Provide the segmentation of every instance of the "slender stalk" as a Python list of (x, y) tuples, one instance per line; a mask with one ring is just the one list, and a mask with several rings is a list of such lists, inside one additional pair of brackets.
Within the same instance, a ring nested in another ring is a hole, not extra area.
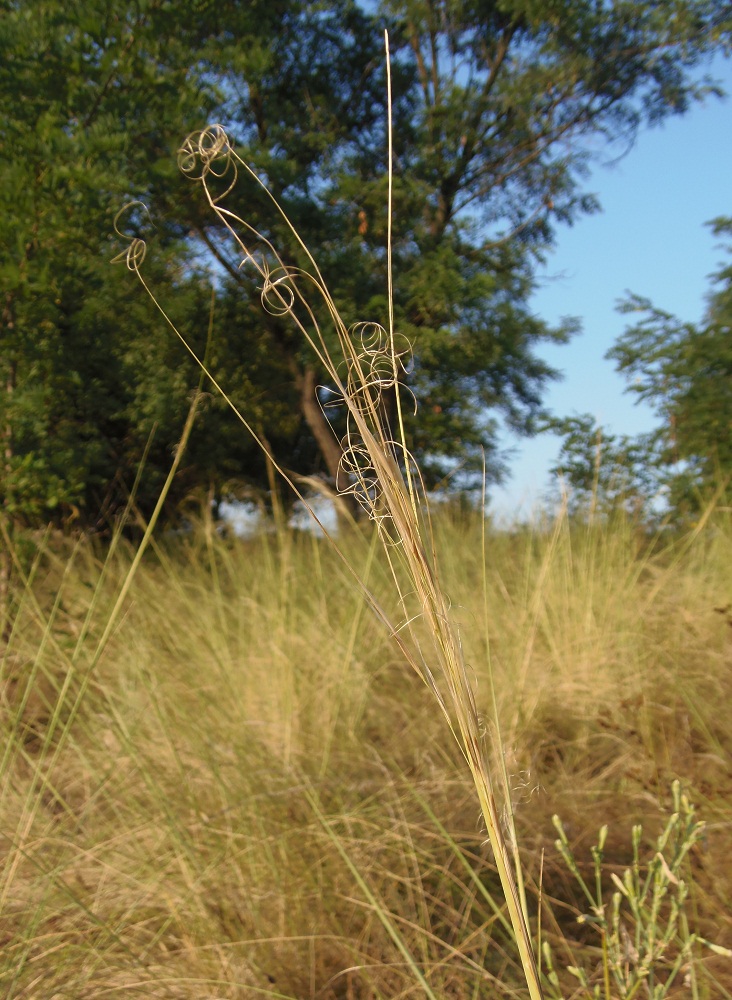
[[(388, 139), (387, 143), (388, 159), (388, 195), (387, 218), (387, 271), (388, 327), (394, 385), (394, 390), (400, 439), (406, 447), (406, 441), (401, 400), (399, 363), (395, 345), (394, 322), (393, 269), (393, 239), (392, 235), (393, 219), (393, 139), (391, 66), (388, 31), (384, 30), (387, 78), (387, 102), (388, 110), (387, 121)], [(417, 518), (417, 506), (412, 473), (409, 461), (405, 461), (405, 474), (413, 513)]]

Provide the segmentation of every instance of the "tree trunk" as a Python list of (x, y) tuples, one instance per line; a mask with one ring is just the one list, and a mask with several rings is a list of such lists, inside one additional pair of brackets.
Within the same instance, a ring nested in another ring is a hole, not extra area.
[(307, 366), (298, 376), (298, 386), (300, 393), (301, 407), (304, 418), (313, 435), (325, 462), (329, 476), (338, 491), (346, 485), (340, 464), (343, 453), (340, 444), (335, 437), (332, 428), (323, 413), (317, 397), (317, 387), (314, 368)]
[(322, 410), (317, 395), (317, 386), (315, 368), (307, 366), (296, 374), (297, 384), (300, 394), (301, 411), (324, 460), (331, 482), (339, 496), (335, 505), (340, 529), (353, 522), (361, 509), (352, 494), (341, 492), (349, 486), (348, 479), (341, 466), (343, 450)]

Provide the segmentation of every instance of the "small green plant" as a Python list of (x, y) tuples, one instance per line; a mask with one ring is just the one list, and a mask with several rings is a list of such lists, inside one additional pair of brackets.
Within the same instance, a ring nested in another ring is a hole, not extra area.
[[(688, 857), (691, 850), (704, 836), (705, 823), (697, 819), (694, 806), (677, 781), (672, 784), (673, 811), (656, 842), (656, 852), (647, 864), (641, 865), (642, 825), (634, 825), (632, 832), (633, 863), (620, 877), (614, 871), (608, 876), (615, 889), (608, 903), (603, 858), (608, 829), (606, 825), (600, 829), (597, 844), (591, 849), (595, 883), (591, 889), (581, 871), (560, 818), (555, 815), (552, 820), (559, 834), (556, 846), (589, 904), (589, 911), (578, 915), (578, 923), (593, 927), (600, 937), (601, 959), (599, 966), (590, 972), (577, 965), (569, 965), (566, 970), (579, 981), (586, 997), (601, 1000), (647, 997), (658, 1000), (668, 997), (681, 976), (694, 997), (698, 996), (694, 965), (698, 945), (705, 946), (718, 955), (732, 957), (732, 951), (710, 942), (689, 929), (686, 907), (689, 895)], [(566, 1000), (549, 943), (545, 941), (542, 948), (551, 994), (558, 1000)]]

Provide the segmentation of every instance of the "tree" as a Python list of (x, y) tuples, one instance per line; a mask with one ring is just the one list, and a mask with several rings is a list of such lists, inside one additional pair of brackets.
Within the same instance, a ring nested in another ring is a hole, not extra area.
[(655, 516), (662, 505), (663, 483), (659, 480), (655, 436), (617, 436), (599, 425), (591, 414), (583, 414), (550, 421), (545, 428), (563, 437), (559, 455), (550, 472), (553, 482), (551, 498), (555, 499), (557, 479), (563, 502), (572, 516), (587, 517), (597, 513), (604, 516), (621, 511), (637, 520), (646, 520)]
[[(148, 238), (147, 277), (188, 342), (201, 354), (205, 349), (212, 261), (218, 288), (210, 360), (250, 423), (264, 429), (276, 458), (297, 474), (323, 470), (335, 478), (343, 416), (335, 407), (325, 417), (315, 393), (324, 376), (283, 321), (262, 315), (255, 289), (195, 192), (175, 171), (174, 153), (187, 133), (213, 119), (224, 120), (245, 158), (258, 169), (316, 255), (347, 321), (385, 318), (386, 87), (381, 27), (389, 26), (393, 44), (395, 159), (395, 309), (398, 328), (413, 344), (414, 362), (404, 379), (422, 402), (419, 418), (408, 426), (412, 448), (425, 465), (430, 486), (446, 474), (470, 486), (487, 451), (493, 478), (501, 474), (494, 433), (498, 416), (530, 434), (542, 413), (542, 388), (555, 374), (534, 352), (543, 339), (566, 340), (573, 324), (553, 330), (529, 311), (535, 264), (551, 247), (554, 230), (595, 205), (580, 189), (590, 136), (630, 140), (640, 125), (686, 109), (707, 90), (693, 78), (700, 59), (729, 41), (728, 6), (718, 0), (675, 0), (672, 11), (655, 3), (498, 0), (394, 0), (373, 11), (350, 0), (266, 0), (208, 2), (0, 0), (0, 93), (5, 114), (0, 126), (0, 309), (0, 432), (3, 444), (0, 489), (4, 513), (27, 523), (76, 520), (91, 525), (114, 510), (155, 426), (141, 501), (149, 503), (167, 466), (197, 372), (150, 303), (132, 295), (123, 273), (107, 265), (121, 247), (109, 238), (118, 208), (133, 198), (150, 208), (124, 215), (125, 232)], [(198, 421), (174, 497), (233, 478), (266, 484), (265, 462), (211, 400)], [(246, 186), (230, 194), (232, 206), (277, 246), (287, 263), (302, 263), (302, 252), (260, 188)]]
[[(732, 476), (732, 279), (732, 267), (728, 263), (714, 275), (715, 288), (710, 292), (705, 318), (698, 324), (684, 322), (654, 306), (648, 300), (634, 294), (620, 306), (625, 313), (643, 313), (641, 321), (627, 330), (608, 354), (628, 381), (628, 391), (652, 405), (660, 422), (654, 437), (659, 473), (667, 482), (671, 504), (679, 511), (696, 508), (705, 496)], [(716, 236), (732, 236), (732, 219), (719, 218), (711, 224)]]
[[(535, 264), (549, 251), (557, 225), (571, 223), (596, 205), (581, 189), (591, 138), (631, 143), (639, 127), (687, 109), (713, 89), (694, 74), (705, 55), (729, 43), (729, 5), (719, 2), (632, 3), (418, 0), (391, 0), (380, 5), (380, 21), (391, 29), (394, 72), (395, 315), (398, 330), (414, 345), (413, 365), (404, 378), (422, 404), (417, 420), (409, 422), (410, 443), (432, 483), (459, 469), (458, 482), (469, 485), (482, 473), (484, 451), (488, 453), (490, 479), (502, 474), (494, 427), (498, 415), (524, 433), (533, 433), (542, 414), (542, 389), (557, 373), (537, 358), (536, 347), (544, 340), (566, 341), (577, 326), (570, 322), (555, 330), (530, 313)], [(262, 172), (298, 230), (313, 248), (347, 322), (385, 318), (386, 152), (383, 65), (373, 21), (355, 3), (306, 4), (295, 13), (291, 31), (274, 42), (269, 63), (248, 86), (232, 87), (226, 116), (242, 157)], [(336, 408), (324, 416), (311, 391), (324, 377), (287, 330), (271, 318), (259, 329), (279, 350), (301, 392), (302, 412), (332, 480), (336, 478), (342, 425)], [(230, 206), (276, 245), (287, 263), (301, 263), (300, 250), (261, 197), (249, 190), (239, 199), (232, 191)], [(198, 225), (207, 246), (218, 246), (211, 219)], [(223, 265), (234, 275), (237, 262), (218, 251)]]
[[(159, 312), (142, 296), (131, 297), (126, 275), (109, 264), (115, 253), (114, 216), (130, 198), (144, 198), (150, 203), (189, 193), (175, 170), (174, 153), (182, 133), (221, 104), (215, 83), (207, 79), (221, 11), (232, 16), (231, 26), (254, 46), (261, 30), (271, 32), (281, 3), (217, 4), (217, 13), (200, 3), (179, 9), (162, 0), (65, 3), (49, 0), (0, 3), (0, 94), (4, 111), (0, 129), (0, 414), (0, 496), (5, 516), (18, 523), (58, 522), (103, 523), (125, 497), (123, 481), (130, 481), (152, 435), (139, 501), (143, 509), (153, 501), (184, 418), (187, 395), (198, 379), (195, 367), (161, 329)], [(195, 345), (204, 348), (209, 291), (180, 217), (157, 217), (150, 278), (162, 288), (172, 317)], [(145, 211), (124, 217), (136, 231), (153, 231)]]
[(556, 224), (571, 222), (596, 206), (581, 190), (590, 135), (631, 143), (639, 126), (685, 110), (705, 89), (692, 83), (687, 72), (724, 31), (730, 30), (727, 4), (675, 4), (678, 20), (672, 24), (657, 4), (613, 3), (441, 2), (437, 0), (399, 0), (384, 5), (396, 18), (397, 52), (415, 68), (415, 147), (398, 150), (403, 177), (410, 178), (415, 200), (399, 260), (401, 324), (417, 346), (416, 387), (418, 398), (435, 398), (445, 416), (433, 422), (429, 439), (446, 442), (446, 454), (461, 455), (479, 469), (475, 446), (486, 440), (486, 414), (504, 412), (513, 428), (531, 434), (542, 416), (541, 389), (556, 374), (538, 360), (533, 349), (544, 339), (566, 340), (575, 327), (552, 330), (532, 316), (528, 307), (534, 265), (552, 245)]

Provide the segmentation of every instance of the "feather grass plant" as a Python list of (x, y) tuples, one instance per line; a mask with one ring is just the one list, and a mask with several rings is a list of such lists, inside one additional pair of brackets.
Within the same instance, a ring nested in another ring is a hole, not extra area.
[[(347, 433), (342, 443), (340, 494), (350, 494), (377, 527), (391, 569), (399, 621), (383, 608), (331, 535), (325, 529), (300, 489), (269, 455), (273, 466), (287, 481), (342, 558), (375, 614), (390, 634), (404, 658), (429, 689), (457, 742), (471, 775), (505, 897), (510, 922), (531, 1000), (543, 998), (531, 937), (525, 892), (510, 813), (510, 797), (500, 744), (492, 746), (490, 760), (471, 673), (465, 661), (460, 633), (441, 582), (428, 501), (416, 462), (409, 451), (403, 419), (407, 393), (401, 379), (410, 346), (394, 328), (391, 249), (392, 203), (391, 123), (389, 119), (388, 254), (388, 317), (385, 324), (364, 321), (349, 329), (343, 321), (315, 259), (266, 185), (238, 154), (222, 126), (215, 125), (189, 136), (179, 151), (179, 166), (183, 173), (200, 184), (208, 204), (236, 242), (242, 261), (260, 280), (262, 306), (269, 314), (292, 322), (319, 361), (347, 414)], [(303, 254), (306, 267), (286, 264), (274, 244), (225, 205), (240, 175), (245, 175), (265, 192)], [(268, 453), (267, 444), (236, 408), (220, 385), (175, 327), (145, 281), (141, 269), (146, 249), (143, 240), (133, 238), (120, 258), (135, 272), (171, 327), (258, 444)], [(386, 392), (393, 393), (396, 405), (395, 427), (389, 426), (382, 401)], [(324, 332), (326, 325), (335, 332), (335, 347)], [(388, 39), (386, 35), (386, 61), (389, 68)], [(419, 973), (428, 996), (432, 993)]]

